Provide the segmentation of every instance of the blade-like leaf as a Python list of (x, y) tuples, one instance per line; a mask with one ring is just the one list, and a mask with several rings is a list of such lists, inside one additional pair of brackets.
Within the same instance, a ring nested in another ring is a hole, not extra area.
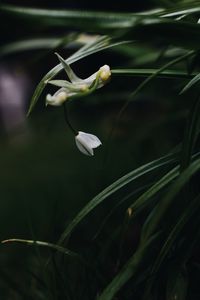
[(200, 79), (200, 74), (198, 74), (193, 78), (191, 78), (193, 79), (188, 82), (190, 83), (186, 83), (188, 84), (181, 90), (180, 94), (182, 94), (186, 92), (187, 91), (197, 83)]
[(130, 217), (134, 217), (135, 213), (138, 213), (142, 208), (148, 204), (148, 200), (157, 193), (163, 188), (165, 187), (178, 176), (179, 172), (179, 165), (171, 170), (159, 180), (149, 189), (140, 196), (128, 209), (129, 212), (132, 212), (130, 216)]
[(49, 248), (70, 256), (77, 257), (78, 259), (78, 254), (75, 253), (63, 247), (59, 246), (58, 245), (47, 242), (39, 241), (28, 240), (22, 239), (8, 239), (0, 242), (2, 243), (0, 244), (15, 243), (20, 243), (29, 245), (33, 246), (37, 245), (38, 246)]
[[(147, 77), (157, 72), (159, 70), (157, 69), (112, 69), (112, 74), (115, 75), (115, 74), (118, 75), (130, 76)], [(178, 78), (176, 79), (183, 78), (192, 78), (197, 74), (189, 74), (183, 71), (175, 70), (164, 70), (157, 75), (158, 78)]]
[[(194, 55), (195, 52), (194, 51), (190, 51), (172, 60), (164, 65), (160, 68), (158, 69), (152, 74), (143, 81), (130, 95), (126, 101), (122, 106), (116, 118), (115, 124), (118, 122), (121, 116), (125, 110), (128, 106), (130, 101), (132, 101), (137, 94), (152, 80), (157, 76), (166, 70), (173, 65), (174, 65), (183, 60), (193, 55)], [(111, 131), (111, 136), (114, 129), (114, 127)]]
[(200, 112), (200, 99), (198, 98), (193, 105), (193, 106), (189, 114), (185, 132), (185, 134), (182, 147), (181, 156), (180, 169), (181, 171), (185, 169), (190, 163), (192, 157), (192, 153), (199, 133)]
[(157, 272), (161, 265), (163, 261), (167, 255), (176, 239), (177, 239), (181, 232), (184, 227), (185, 226), (186, 226), (188, 222), (190, 222), (193, 217), (193, 215), (198, 209), (199, 211), (200, 203), (200, 195), (196, 197), (185, 210), (182, 214), (167, 238), (155, 262), (152, 268), (152, 274), (154, 274)]
[(180, 267), (173, 267), (170, 271), (168, 278), (166, 293), (166, 300), (175, 300), (173, 299), (182, 300), (186, 300), (188, 284), (188, 277), (185, 269), (184, 269)]
[(158, 230), (158, 226), (162, 218), (166, 212), (169, 206), (176, 195), (181, 189), (184, 185), (196, 172), (200, 170), (200, 159), (196, 159), (178, 178), (174, 183), (166, 195), (160, 203), (159, 209), (152, 219), (150, 224), (142, 238), (141, 242), (137, 250), (128, 262), (122, 269), (107, 286), (97, 300), (111, 300), (116, 294), (124, 285), (127, 281), (135, 275), (137, 271), (139, 266), (140, 266), (147, 256), (149, 257), (150, 248), (152, 244), (152, 238), (154, 241), (155, 235), (155, 231)]
[[(200, 46), (200, 43), (198, 39), (198, 33), (200, 28), (200, 24), (193, 23), (191, 22), (187, 22), (183, 20), (171, 20), (167, 18), (157, 18), (153, 17), (145, 20), (145, 18), (140, 20), (129, 28), (123, 31), (121, 35), (124, 39), (133, 39), (137, 41), (143, 42), (144, 41), (149, 44), (152, 45), (159, 42), (166, 46), (172, 45), (189, 49), (194, 49), (198, 50)], [(188, 40), (188, 35), (190, 37)]]
[(142, 236), (142, 240), (145, 240), (149, 238), (158, 228), (158, 226), (166, 213), (174, 198), (180, 191), (193, 175), (199, 171), (200, 167), (200, 158), (197, 158), (192, 162), (188, 168), (186, 168), (174, 182), (164, 198), (161, 200), (156, 208), (156, 213), (153, 214), (153, 216), (148, 224), (149, 225), (144, 227), (146, 228), (143, 228)]
[(13, 274), (10, 273), (12, 272), (7, 271), (6, 273), (1, 267), (0, 274), (1, 283), (4, 282), (5, 282), (8, 287), (9, 285), (9, 290), (11, 290), (18, 294), (21, 299), (28, 299), (32, 300), (36, 299), (34, 297), (26, 287), (24, 284), (19, 284), (19, 282), (15, 279), (13, 278)]
[(2, 244), (11, 243), (13, 242), (27, 244), (33, 246), (38, 245), (36, 246), (46, 247), (62, 253), (66, 255), (71, 256), (78, 258), (79, 257), (78, 254), (75, 253), (65, 248), (58, 245), (47, 242), (41, 241), (28, 240), (24, 239), (20, 239), (12, 238), (13, 239), (9, 239), (1, 241)]
[[(82, 31), (93, 32), (101, 34), (109, 34), (114, 36), (137, 40), (146, 42), (148, 40), (152, 43), (153, 41), (158, 40), (167, 44), (167, 45), (172, 44), (192, 49), (199, 49), (199, 31), (200, 25), (190, 22), (185, 22), (181, 20), (171, 19), (172, 15), (166, 14), (164, 12), (160, 15), (150, 11), (146, 14), (120, 13), (103, 12), (87, 11), (55, 10), (23, 7), (19, 7), (10, 5), (1, 5), (0, 8), (3, 13), (24, 19), (29, 19), (33, 22), (39, 22), (44, 25), (56, 27), (67, 26), (71, 26)], [(181, 14), (184, 14), (183, 10)]]
[(198, 2), (196, 1), (189, 1), (189, 3), (181, 3), (173, 8), (168, 9), (157, 13), (157, 15), (159, 15), (163, 17), (178, 17), (184, 15), (188, 15), (195, 14), (200, 12), (200, 7)]
[(153, 242), (157, 240), (158, 234), (154, 236), (153, 236), (146, 242), (141, 244), (137, 251), (134, 254), (124, 266), (118, 273), (111, 282), (103, 291), (101, 295), (96, 299), (101, 300), (111, 300), (126, 282), (134, 275), (135, 275), (138, 270), (139, 266), (142, 264), (144, 256), (148, 255), (149, 248), (152, 247)]
[(174, 155), (170, 155), (151, 162), (143, 166), (142, 166), (135, 170), (122, 177), (106, 188), (99, 194), (90, 201), (78, 214), (71, 222), (65, 230), (61, 236), (58, 242), (58, 244), (62, 244), (65, 240), (71, 233), (76, 226), (95, 208), (107, 198), (114, 193), (120, 189), (124, 186), (142, 176), (158, 169), (163, 168), (163, 166), (169, 165), (175, 161), (175, 157)]
[(5, 46), (0, 47), (0, 56), (2, 56), (18, 52), (30, 50), (47, 49), (52, 49), (56, 48), (60, 41), (60, 38), (47, 38), (43, 37), (45, 38), (39, 38), (23, 40), (19, 41), (4, 45)]
[[(48, 49), (48, 50), (52, 49), (56, 49), (61, 47), (66, 48), (72, 46), (81, 47), (79, 46), (86, 43), (82, 42), (79, 42), (81, 36), (75, 33), (69, 33), (68, 35), (59, 37), (51, 37), (35, 38), (23, 40), (21, 40), (14, 42), (9, 43), (0, 47), (0, 57), (20, 52), (31, 50), (35, 50)], [(86, 35), (86, 39), (87, 41), (87, 37)]]

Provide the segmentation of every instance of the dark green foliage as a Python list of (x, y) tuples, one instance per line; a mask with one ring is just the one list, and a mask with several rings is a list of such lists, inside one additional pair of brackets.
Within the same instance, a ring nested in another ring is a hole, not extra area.
[[(200, 4), (196, 1), (152, 1), (152, 10), (139, 13), (123, 12), (93, 11), (21, 7), (1, 4), (1, 16), (13, 24), (24, 23), (34, 34), (27, 39), (20, 35), (14, 42), (8, 38), (8, 43), (0, 46), (0, 58), (8, 58), (22, 52), (29, 56), (29, 51), (46, 50), (42, 55), (53, 56), (52, 51), (68, 51), (67, 63), (80, 67), (83, 62), (86, 70), (94, 69), (101, 62), (111, 65), (112, 78), (109, 86), (82, 99), (75, 99), (70, 102), (72, 115), (77, 108), (80, 119), (86, 118), (86, 129), (94, 126), (103, 134), (107, 149), (93, 161), (82, 161), (70, 150), (73, 146), (69, 145), (69, 152), (67, 156), (60, 150), (51, 151), (47, 156), (49, 160), (57, 153), (56, 162), (61, 158), (58, 170), (54, 165), (58, 179), (49, 183), (46, 171), (47, 181), (45, 188), (33, 183), (26, 191), (26, 195), (29, 199), (28, 204), (33, 202), (35, 190), (45, 192), (46, 187), (50, 185), (50, 196), (43, 197), (60, 205), (60, 218), (56, 217), (53, 222), (57, 232), (43, 233), (45, 241), (34, 232), (34, 222), (29, 224), (28, 236), (21, 238), (15, 237), (15, 229), (10, 239), (3, 234), (2, 253), (6, 255), (6, 250), (16, 246), (16, 253), (24, 251), (22, 245), (18, 248), (18, 243), (31, 246), (26, 253), (24, 260), (25, 266), (18, 277), (24, 282), (18, 286), (18, 281), (14, 279), (17, 267), (8, 263), (0, 273), (2, 293), (2, 299), (6, 299), (7, 287), (13, 291), (13, 299), (29, 299), (109, 300), (113, 299), (164, 300), (196, 300), (200, 298), (199, 280), (200, 276), (199, 252), (200, 248), (200, 192), (199, 188), (200, 170), (199, 134), (200, 130), (199, 70), (200, 30)], [(61, 141), (64, 132), (61, 128), (63, 124), (57, 121), (61, 114), (59, 109), (54, 121), (54, 110), (46, 112), (34, 110), (44, 101), (43, 92), (50, 80), (63, 70), (62, 64), (58, 64), (45, 74), (35, 89), (27, 112), (34, 121), (34, 113), (50, 125), (55, 124), (53, 142), (61, 148), (67, 146)], [(48, 34), (42, 38), (32, 29), (40, 25), (43, 33), (48, 30)], [(40, 145), (47, 140), (45, 129), (41, 136)], [(40, 205), (37, 201), (35, 214), (39, 216)], [(28, 207), (24, 214), (30, 219)], [(54, 208), (44, 216), (48, 219)], [(60, 198), (59, 192), (62, 187), (64, 191)], [(53, 120), (47, 118), (48, 112)], [(80, 186), (84, 189), (77, 192)], [(65, 192), (68, 196), (65, 203)], [(69, 51), (73, 47), (73, 54)], [(77, 73), (81, 72), (81, 66)]]

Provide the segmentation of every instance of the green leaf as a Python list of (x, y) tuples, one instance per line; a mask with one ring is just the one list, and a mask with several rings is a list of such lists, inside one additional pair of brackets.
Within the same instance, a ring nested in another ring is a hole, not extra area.
[(8, 270), (7, 272), (2, 269), (4, 268), (1, 268), (0, 273), (1, 283), (4, 282), (9, 286), (9, 290), (11, 290), (18, 294), (21, 299), (28, 299), (32, 300), (36, 299), (34, 297), (27, 288), (24, 284), (19, 284), (15, 277), (15, 280), (13, 274)]
[(190, 83), (186, 83), (188, 84), (181, 90), (180, 94), (182, 94), (186, 92), (187, 91), (197, 83), (200, 79), (200, 74), (198, 74), (193, 78), (191, 78), (193, 79), (188, 82)]
[(157, 13), (157, 15), (159, 15), (163, 17), (178, 17), (184, 15), (188, 15), (195, 14), (200, 12), (200, 7), (198, 2), (196, 1), (187, 1), (190, 3), (183, 3), (183, 0), (182, 3), (181, 3), (177, 5), (177, 4), (172, 8), (165, 10), (162, 11)]
[(180, 216), (177, 222), (168, 236), (163, 246), (162, 247), (160, 252), (152, 268), (152, 269), (151, 273), (154, 274), (158, 271), (162, 263), (168, 254), (171, 249), (172, 246), (176, 240), (180, 235), (183, 229), (192, 219), (194, 214), (200, 207), (200, 195), (198, 195), (189, 205), (183, 212)]
[(144, 234), (139, 246), (137, 250), (131, 258), (121, 270), (107, 286), (97, 300), (111, 300), (116, 294), (124, 285), (127, 281), (135, 275), (139, 267), (148, 255), (149, 259), (149, 254), (152, 249), (152, 243), (159, 234), (159, 230), (156, 236), (155, 233), (157, 229), (158, 231), (158, 226), (160, 222), (167, 210), (172, 201), (176, 195), (181, 189), (184, 185), (196, 172), (200, 170), (200, 159), (196, 159), (178, 178), (171, 187), (166, 195), (159, 204), (160, 204), (157, 210), (157, 214), (155, 214), (150, 223), (145, 235)]
[(89, 11), (69, 10), (47, 9), (35, 8), (23, 7), (11, 5), (0, 5), (1, 11), (5, 13), (10, 14), (16, 17), (27, 18), (31, 18), (36, 21), (44, 19), (46, 20), (51, 19), (57, 20), (57, 22), (54, 22), (53, 25), (72, 25), (77, 26), (77, 25), (81, 27), (82, 23), (82, 29), (85, 28), (85, 23), (88, 27), (88, 25), (94, 24), (94, 26), (98, 24), (103, 27), (112, 26), (112, 27), (127, 26), (127, 22), (135, 20), (139, 18), (137, 14), (127, 13), (115, 13), (109, 12)]
[(164, 217), (169, 207), (173, 201), (174, 198), (195, 173), (199, 171), (200, 167), (200, 159), (198, 158), (193, 161), (188, 168), (186, 168), (174, 182), (169, 190), (163, 199), (162, 198), (156, 208), (156, 212), (151, 219), (146, 230), (143, 230), (142, 239), (145, 240), (149, 238), (158, 228), (159, 225), (161, 221)]
[(166, 46), (172, 45), (189, 49), (194, 49), (198, 50), (200, 46), (200, 43), (198, 39), (198, 35), (200, 27), (200, 24), (195, 24), (188, 22), (180, 20), (181, 21), (166, 19), (168, 18), (158, 18), (152, 17), (148, 19), (144, 18), (140, 20), (135, 24), (122, 33), (121, 36), (125, 39), (133, 39), (137, 41), (143, 42), (154, 45), (157, 43), (161, 43)]
[(176, 267), (172, 267), (169, 271), (168, 279), (167, 283), (166, 296), (166, 300), (186, 300), (188, 285), (188, 277), (185, 270), (183, 268), (174, 266)]
[(47, 38), (43, 37), (45, 38), (39, 38), (23, 40), (11, 43), (5, 45), (0, 47), (0, 56), (8, 55), (13, 53), (30, 50), (47, 49), (52, 49), (56, 48), (60, 41), (60, 38)]
[(134, 276), (143, 262), (146, 255), (149, 255), (149, 250), (152, 246), (152, 245), (156, 240), (158, 236), (158, 234), (157, 234), (153, 236), (146, 242), (141, 244), (140, 245), (138, 249), (134, 254), (122, 268), (107, 287), (103, 290), (102, 294), (96, 299), (101, 300), (109, 300), (113, 299), (116, 294), (127, 281)]
[(135, 170), (129, 173), (122, 177), (106, 188), (89, 202), (78, 214), (70, 223), (62, 234), (58, 242), (58, 244), (60, 244), (64, 243), (65, 239), (70, 235), (73, 230), (89, 213), (106, 199), (114, 193), (129, 183), (144, 175), (161, 168), (174, 162), (175, 158), (174, 154), (172, 155), (166, 156), (142, 166)]
[(1, 241), (1, 244), (12, 243), (14, 242), (19, 243), (25, 244), (33, 246), (38, 245), (36, 246), (46, 247), (62, 253), (66, 255), (71, 256), (78, 258), (79, 258), (78, 254), (75, 253), (65, 248), (58, 245), (47, 242), (42, 241), (38, 241), (23, 239), (11, 238), (13, 239), (9, 239)]
[[(69, 26), (80, 30), (81, 31), (93, 32), (101, 34), (109, 34), (113, 36), (127, 39), (127, 38), (146, 42), (147, 40), (150, 42), (159, 41), (168, 45), (172, 44), (192, 49), (199, 49), (199, 31), (200, 25), (189, 22), (185, 22), (181, 20), (172, 20), (173, 13), (177, 15), (177, 11), (166, 14), (165, 11), (157, 13), (149, 11), (143, 14), (102, 12), (89, 11), (55, 10), (23, 7), (19, 7), (10, 5), (1, 5), (0, 8), (3, 13), (16, 17), (28, 20), (32, 22), (39, 22), (43, 25), (57, 27), (64, 27)], [(193, 9), (193, 12), (198, 12), (200, 8), (190, 6), (190, 10)], [(186, 14), (187, 11), (181, 10), (179, 8), (178, 14)], [(191, 15), (192, 11), (188, 11)]]
[(114, 123), (117, 123), (123, 113), (128, 106), (130, 101), (132, 101), (137, 94), (150, 82), (156, 77), (163, 72), (173, 65), (174, 65), (183, 60), (193, 55), (194, 55), (195, 51), (190, 51), (172, 60), (164, 65), (160, 68), (158, 69), (152, 74), (143, 81), (130, 95), (126, 101), (121, 108), (116, 118), (116, 122)]
[(33, 8), (16, 6), (12, 5), (0, 5), (0, 10), (6, 15), (17, 18), (29, 20), (33, 23), (39, 22), (41, 25), (51, 27), (62, 27), (66, 28), (68, 26), (74, 29), (78, 29), (83, 32), (84, 31), (102, 34), (110, 34), (113, 36), (117, 34), (117, 36), (119, 31), (124, 30), (131, 27), (135, 24), (141, 19), (145, 18), (149, 18), (149, 15), (144, 16), (138, 15), (140, 14), (127, 13), (91, 11), (67, 10)]
[[(32, 50), (51, 49), (55, 49), (63, 47), (65, 48), (70, 46), (72, 45), (76, 46), (80, 45), (80, 42), (78, 42), (79, 36), (77, 33), (70, 33), (65, 36), (57, 37), (51, 37), (35, 38), (18, 41), (4, 45), (0, 47), (0, 57), (11, 54), (24, 51)], [(86, 39), (87, 41), (87, 36)]]
[[(134, 76), (143, 77), (147, 77), (155, 73), (159, 70), (159, 68), (157, 69), (112, 69), (112, 74), (115, 75)], [(173, 78), (171, 79), (178, 78), (176, 79), (183, 78), (192, 78), (197, 74), (189, 74), (183, 71), (177, 70), (165, 70), (156, 75), (159, 78)]]
[(153, 16), (158, 19), (154, 11), (149, 11), (145, 14), (140, 14), (115, 12), (97, 11), (88, 11), (57, 9), (46, 9), (25, 7), (10, 5), (0, 5), (0, 9), (4, 14), (9, 15), (23, 19), (31, 19), (32, 22), (40, 22), (45, 25), (52, 26), (65, 26), (63, 27), (69, 26), (80, 29), (82, 31), (87, 30), (87, 32), (91, 32), (97, 31), (102, 34), (108, 33), (108, 31), (113, 34), (116, 33), (112, 30), (119, 30), (129, 28), (137, 24), (140, 20), (147, 19)]
[(132, 212), (130, 217), (134, 217), (135, 213), (138, 213), (144, 206), (148, 205), (148, 200), (157, 193), (163, 188), (165, 187), (178, 176), (179, 172), (179, 165), (171, 170), (159, 180), (149, 189), (140, 196), (129, 208), (129, 212)]
[(184, 137), (181, 154), (180, 170), (183, 171), (190, 163), (192, 157), (192, 153), (197, 139), (199, 133), (200, 113), (200, 99), (198, 98), (193, 105), (188, 117), (187, 124)]

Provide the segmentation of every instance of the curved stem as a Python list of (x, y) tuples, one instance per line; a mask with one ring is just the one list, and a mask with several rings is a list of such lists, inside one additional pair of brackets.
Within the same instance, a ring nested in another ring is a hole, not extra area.
[(63, 103), (64, 113), (64, 115), (66, 123), (70, 129), (75, 135), (75, 136), (78, 135), (78, 131), (74, 129), (72, 125), (69, 120), (67, 108), (66, 103)]

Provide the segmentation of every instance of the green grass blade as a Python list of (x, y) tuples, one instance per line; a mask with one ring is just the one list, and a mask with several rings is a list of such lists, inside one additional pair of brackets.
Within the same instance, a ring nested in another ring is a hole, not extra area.
[[(117, 210), (122, 204), (131, 198), (132, 198), (140, 192), (141, 192), (153, 184), (151, 183), (147, 183), (147, 184), (142, 186), (126, 195), (121, 199), (120, 200), (117, 204), (113, 206), (109, 213), (105, 216), (103, 221), (101, 223), (100, 227), (96, 233), (95, 234), (93, 238), (94, 239), (96, 239), (99, 234), (102, 230), (105, 225), (108, 221), (109, 219)], [(129, 212), (128, 214), (128, 222), (127, 221), (127, 216), (125, 219), (125, 225), (130, 221), (129, 220), (130, 217)], [(126, 211), (128, 212), (128, 210)]]
[(191, 220), (192, 217), (193, 219), (193, 214), (199, 209), (200, 205), (200, 195), (199, 195), (190, 203), (189, 207), (187, 207), (180, 217), (178, 221), (170, 233), (165, 242), (152, 268), (152, 269), (151, 273), (154, 274), (158, 271), (163, 261), (167, 255), (175, 241), (177, 239), (181, 232), (185, 225), (186, 226)]
[(191, 2), (187, 4), (185, 2), (184, 4), (180, 3), (181, 4), (177, 5), (173, 8), (168, 9), (166, 10), (161, 11), (163, 12), (158, 12), (157, 15), (159, 15), (163, 17), (167, 17), (174, 18), (184, 15), (187, 15), (196, 14), (200, 12), (200, 8), (199, 3), (196, 2), (198, 1), (193, 1), (193, 3), (191, 3)]
[(79, 257), (78, 254), (75, 253), (65, 248), (58, 245), (47, 242), (41, 241), (28, 240), (24, 239), (20, 239), (12, 238), (13, 239), (9, 239), (1, 241), (1, 244), (11, 243), (14, 242), (18, 243), (27, 244), (33, 246), (37, 245), (38, 246), (42, 247), (46, 247), (62, 253), (66, 255), (78, 258)]
[(187, 169), (185, 169), (175, 181), (172, 185), (171, 187), (164, 198), (160, 201), (157, 207), (156, 212), (149, 223), (147, 228), (143, 232), (142, 236), (142, 240), (146, 240), (157, 230), (160, 223), (162, 219), (166, 213), (174, 198), (191, 178), (194, 174), (198, 172), (200, 168), (200, 158), (198, 158), (193, 161)]
[(188, 283), (188, 277), (185, 271), (181, 270), (172, 270), (169, 275), (166, 292), (166, 300), (175, 300), (173, 299), (182, 300), (186, 300), (187, 295)]
[(193, 150), (199, 133), (200, 112), (200, 99), (198, 98), (193, 105), (193, 106), (189, 114), (189, 115), (185, 132), (185, 134), (182, 147), (181, 159), (180, 166), (180, 170), (182, 171), (186, 168), (187, 168), (190, 163), (192, 155)]
[(11, 54), (23, 51), (33, 50), (44, 49), (52, 49), (56, 48), (60, 41), (60, 38), (47, 38), (43, 37), (45, 38), (39, 38), (23, 40), (11, 43), (8, 44), (1, 47), (0, 48), (0, 54), (1, 58), (2, 56)]
[(110, 135), (111, 137), (115, 126), (120, 119), (123, 113), (126, 109), (131, 101), (133, 101), (134, 97), (150, 82), (156, 77), (160, 74), (166, 70), (170, 67), (189, 57), (193, 56), (195, 53), (195, 51), (190, 51), (172, 60), (164, 65), (159, 69), (158, 69), (152, 74), (143, 81), (130, 95), (126, 101), (122, 106), (117, 116), (116, 117), (115, 123), (111, 131)]
[(170, 156), (166, 156), (142, 166), (135, 170), (129, 173), (122, 177), (106, 188), (99, 194), (90, 201), (78, 214), (71, 222), (65, 230), (61, 236), (58, 242), (58, 244), (62, 244), (65, 240), (71, 233), (76, 226), (95, 208), (107, 198), (114, 193), (129, 183), (144, 175), (161, 168), (174, 162), (175, 160), (175, 156), (173, 155), (168, 155)]
[(69, 26), (78, 29), (82, 31), (93, 32), (101, 34), (109, 34), (113, 36), (121, 37), (142, 41), (147, 41), (151, 42), (155, 40), (160, 40), (168, 45), (169, 43), (174, 45), (192, 49), (199, 49), (199, 44), (198, 40), (199, 34), (199, 29), (200, 25), (192, 22), (184, 22), (181, 20), (174, 20), (171, 18), (167, 17), (167, 13), (160, 16), (150, 12), (150, 11), (146, 14), (120, 13), (104, 12), (67, 10), (43, 9), (36, 8), (20, 7), (9, 5), (1, 5), (0, 8), (4, 14), (9, 15), (30, 21), (31, 23), (38, 22), (42, 25), (50, 27), (65, 27)]
[(138, 249), (134, 254), (124, 266), (118, 273), (111, 282), (103, 291), (101, 295), (96, 299), (101, 300), (109, 300), (113, 299), (116, 294), (121, 288), (129, 279), (135, 275), (143, 261), (143, 258), (147, 255), (148, 255), (149, 248), (152, 247), (153, 242), (155, 242), (158, 236), (159, 235), (155, 235), (150, 238), (147, 242), (140, 245)]
[[(172, 45), (175, 46), (190, 49), (194, 49), (198, 50), (199, 48), (198, 34), (200, 26), (198, 23), (187, 22), (183, 20), (172, 20), (168, 18), (160, 18), (150, 17), (147, 19), (144, 18), (140, 20), (135, 24), (131, 26), (122, 32), (121, 36), (125, 39), (133, 39), (136, 41), (145, 42), (151, 45), (155, 45), (156, 42), (162, 42), (166, 46)], [(188, 40), (188, 35), (190, 37)]]
[(190, 51), (185, 54), (176, 58), (162, 66), (162, 67), (158, 69), (146, 79), (142, 82), (134, 92), (130, 95), (130, 99), (129, 101), (133, 98), (134, 98), (137, 93), (152, 80), (157, 76), (167, 69), (173, 65), (174, 65), (183, 60), (193, 55), (194, 55), (195, 52), (194, 51)]
[(10, 5), (0, 5), (0, 8), (2, 12), (23, 18), (31, 18), (36, 20), (44, 18), (47, 19), (56, 19), (61, 21), (57, 24), (66, 24), (64, 25), (70, 24), (77, 25), (72, 23), (76, 22), (80, 26), (84, 26), (84, 22), (89, 22), (90, 25), (93, 21), (94, 26), (97, 22), (102, 26), (106, 27), (111, 23), (116, 26), (122, 25), (125, 21), (132, 20), (139, 17), (135, 14), (129, 13), (125, 13), (97, 11), (89, 11), (73, 10), (69, 10), (61, 9), (63, 10), (53, 9), (49, 9), (35, 8), (25, 7)]
[(69, 45), (80, 45), (85, 43), (81, 43), (79, 42), (79, 38), (78, 34), (72, 33), (69, 34), (65, 36), (55, 37), (41, 37), (22, 40), (20, 40), (6, 44), (0, 47), (0, 57), (5, 56), (3, 55), (8, 55), (24, 51), (34, 50), (55, 49), (62, 46), (62, 47), (66, 47)]
[(141, 210), (144, 206), (148, 205), (148, 200), (157, 193), (163, 188), (165, 187), (178, 176), (179, 172), (179, 165), (171, 170), (166, 174), (159, 180), (149, 189), (140, 196), (128, 209), (129, 213), (131, 212), (130, 216), (131, 218), (134, 217), (135, 213), (136, 213)]
[(159, 223), (167, 209), (176, 195), (181, 189), (184, 185), (196, 172), (200, 170), (200, 159), (196, 159), (178, 178), (172, 186), (169, 191), (164, 198), (162, 202), (162, 207), (161, 204), (157, 212), (157, 213), (150, 224), (150, 228), (146, 231), (146, 235), (142, 239), (138, 249), (132, 257), (111, 282), (105, 289), (99, 297), (98, 300), (111, 300), (116, 294), (124, 285), (129, 279), (136, 275), (138, 268), (145, 259), (147, 255), (149, 258), (149, 252), (152, 245), (152, 239), (155, 240), (155, 235), (154, 233), (158, 228)]
[(32, 300), (36, 299), (34, 297), (27, 288), (27, 287), (23, 285), (25, 284), (21, 284), (20, 286), (19, 282), (15, 281), (13, 278), (12, 274), (9, 274), (9, 272), (5, 272), (1, 267), (0, 274), (1, 283), (3, 282), (7, 283), (5, 284), (10, 288), (8, 289), (13, 291), (19, 295), (20, 299), (28, 299)]
[(193, 87), (200, 79), (200, 74), (198, 74), (193, 78), (191, 78), (193, 79), (188, 82), (190, 83), (186, 83), (188, 84), (181, 90), (180, 94), (183, 94), (184, 93)]
[(96, 11), (90, 11), (70, 10), (46, 9), (25, 7), (10, 5), (0, 5), (0, 9), (4, 14), (9, 15), (23, 19), (31, 19), (32, 22), (40, 22), (43, 24), (50, 26), (72, 26), (81, 30), (94, 31), (101, 33), (104, 33), (110, 31), (110, 33), (114, 34), (113, 30), (115, 29), (119, 30), (129, 28), (137, 24), (140, 20), (147, 19), (155, 15), (154, 19), (159, 19), (154, 13), (153, 11), (148, 11), (148, 14), (144, 14), (123, 12), (124, 13), (118, 12)]
[[(155, 73), (159, 69), (112, 69), (112, 74), (116, 75), (129, 76), (147, 77)], [(183, 78), (188, 79), (188, 78), (192, 78), (197, 74), (189, 74), (183, 71), (177, 70), (164, 70), (157, 75), (158, 78), (166, 78), (179, 79)]]
[(155, 16), (176, 17), (189, 14), (198, 13), (200, 10), (200, 6), (195, 0), (193, 3), (183, 4), (182, 3), (172, 8), (166, 9), (150, 10), (140, 13), (135, 14), (131, 13), (108, 12), (104, 11), (105, 12), (97, 11), (86, 11), (72, 10), (44, 9), (25, 7), (11, 5), (7, 5), (3, 4), (0, 7), (1, 11), (6, 12), (10, 14), (28, 18), (32, 17), (39, 18), (49, 17), (54, 18), (63, 18), (71, 20), (81, 20), (82, 23), (86, 19), (92, 20), (92, 21), (96, 19), (104, 21), (111, 21), (115, 22), (125, 20), (132, 17), (137, 16), (150, 16), (148, 15)]

